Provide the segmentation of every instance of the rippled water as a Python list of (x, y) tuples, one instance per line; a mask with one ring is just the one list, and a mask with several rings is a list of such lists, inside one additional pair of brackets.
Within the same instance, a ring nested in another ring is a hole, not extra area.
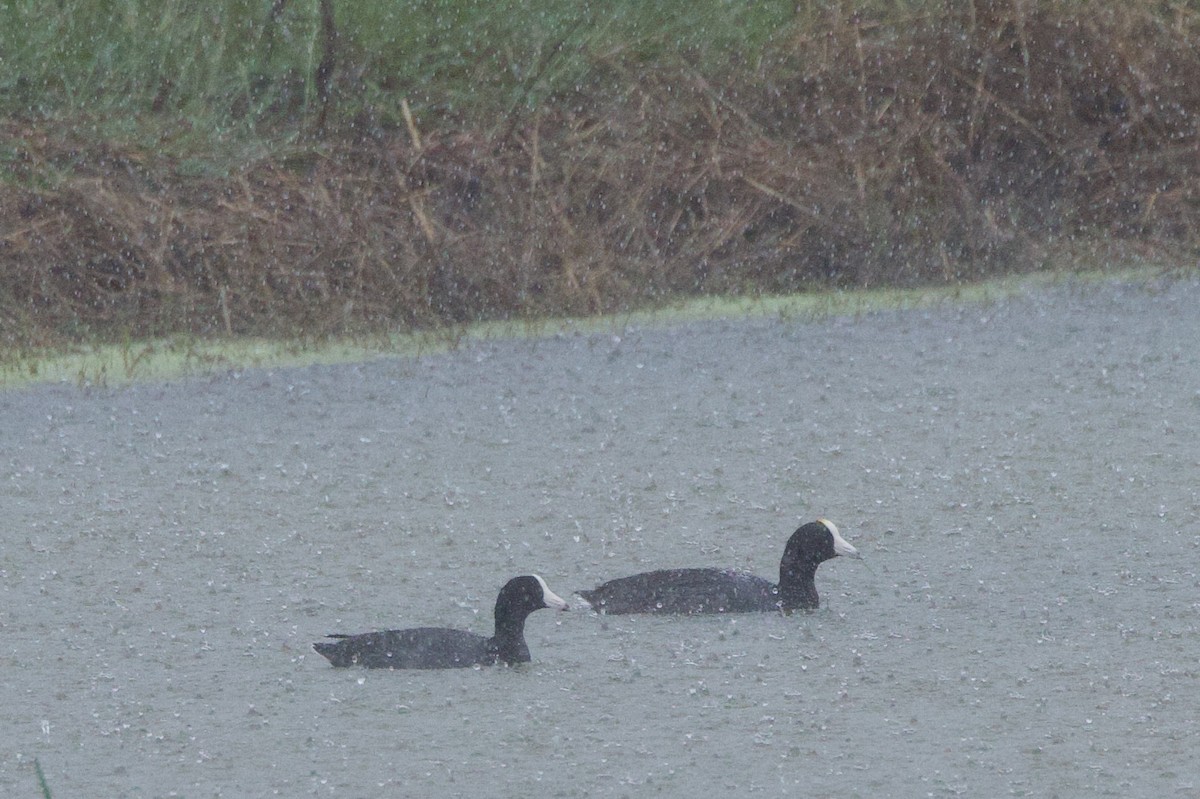
[[(34, 757), (56, 796), (615, 796), (733, 794), (863, 796), (1196, 796), (1200, 655), (1200, 471), (1200, 283), (1187, 282), (1048, 291), (995, 304), (817, 320), (749, 320), (478, 345), (443, 357), (234, 375), (106, 392), (46, 386), (0, 394), (0, 542), (0, 795), (38, 796)], [(490, 633), (494, 594), (509, 576), (535, 570), (562, 596), (609, 578), (660, 566), (727, 565), (775, 575), (785, 539), (800, 521), (828, 515), (866, 558), (826, 562), (817, 574), (823, 608), (812, 614), (673, 619), (537, 612), (526, 627), (534, 663), (515, 669), (396, 673), (333, 669), (307, 647), (325, 633), (441, 623)]]

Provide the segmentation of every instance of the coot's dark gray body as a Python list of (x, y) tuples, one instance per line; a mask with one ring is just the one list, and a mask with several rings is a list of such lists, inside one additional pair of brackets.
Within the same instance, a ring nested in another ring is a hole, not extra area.
[(353, 635), (333, 634), (327, 637), (340, 640), (333, 642), (319, 642), (313, 645), (315, 650), (330, 660), (334, 666), (345, 667), (356, 665), (371, 668), (418, 669), (466, 667), (477, 665), (493, 665), (499, 661), (508, 663), (527, 662), (531, 659), (527, 646), (522, 639), (509, 651), (502, 654), (491, 638), (461, 630), (427, 627), (375, 632)]
[(577, 592), (595, 608), (609, 614), (649, 613), (678, 614), (754, 612), (777, 610), (780, 604), (778, 585), (750, 573), (735, 570), (711, 568), (687, 568), (647, 572), (608, 581), (594, 590)]
[(360, 666), (370, 668), (417, 669), (459, 668), (500, 663), (511, 664), (528, 662), (532, 659), (524, 637), (524, 623), (529, 614), (541, 608), (567, 609), (567, 603), (551, 591), (539, 575), (529, 575), (511, 579), (499, 593), (495, 608), (495, 633), (491, 638), (461, 630), (429, 627), (364, 633), (356, 635), (332, 634), (328, 637), (337, 640), (314, 643), (313, 648), (337, 667)]
[(799, 527), (788, 541), (780, 566), (780, 582), (776, 584), (758, 576), (737, 570), (710, 568), (695, 568), (652, 571), (609, 581), (592, 590), (576, 592), (596, 610), (608, 614), (653, 613), (662, 614), (691, 614), (790, 611), (820, 607), (815, 584), (815, 573), (820, 563), (839, 555), (858, 557), (858, 551), (841, 537), (835, 524), (823, 519)]

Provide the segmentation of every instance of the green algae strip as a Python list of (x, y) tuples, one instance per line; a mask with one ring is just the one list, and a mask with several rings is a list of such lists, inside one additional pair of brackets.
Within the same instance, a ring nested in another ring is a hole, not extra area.
[(1087, 285), (1105, 281), (1141, 283), (1165, 274), (1162, 268), (1141, 267), (1117, 271), (1071, 272), (1043, 272), (963, 285), (909, 289), (867, 289), (755, 297), (716, 297), (693, 299), (650, 309), (597, 317), (486, 322), (431, 331), (332, 339), (314, 343), (253, 338), (214, 339), (180, 338), (78, 347), (74, 350), (0, 355), (0, 388), (62, 383), (95, 387), (192, 377), (248, 368), (275, 368), (359, 362), (381, 357), (414, 357), (451, 350), (474, 341), (543, 337), (566, 333), (616, 332), (629, 327), (665, 327), (692, 322), (727, 319), (777, 317), (810, 319), (962, 303), (985, 303), (1052, 286)]

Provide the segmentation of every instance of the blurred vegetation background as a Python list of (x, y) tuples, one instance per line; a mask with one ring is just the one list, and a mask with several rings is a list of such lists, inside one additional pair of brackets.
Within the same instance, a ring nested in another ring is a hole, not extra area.
[(172, 335), (322, 337), (429, 328), (472, 321), (629, 310), (703, 294), (767, 294), (820, 288), (967, 282), (999, 274), (1149, 260), (1191, 269), (1200, 250), (1200, 3), (1049, 0), (954, 2), (664, 2), (329, 0), (10, 0), (0, 10), (0, 348), (10, 352)]

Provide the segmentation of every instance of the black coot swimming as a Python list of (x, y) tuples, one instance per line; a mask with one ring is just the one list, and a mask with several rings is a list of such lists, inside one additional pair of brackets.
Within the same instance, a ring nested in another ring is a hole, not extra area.
[(596, 610), (608, 614), (650, 613), (676, 614), (728, 613), (809, 610), (820, 607), (814, 580), (818, 564), (839, 555), (859, 557), (858, 551), (842, 538), (835, 524), (823, 518), (799, 527), (788, 540), (780, 565), (780, 579), (778, 584), (742, 571), (716, 568), (692, 568), (651, 571), (609, 581), (592, 590), (576, 592)]
[(529, 614), (543, 608), (566, 610), (569, 604), (551, 591), (539, 575), (527, 575), (511, 579), (500, 591), (495, 606), (495, 633), (491, 638), (452, 628), (416, 628), (365, 633), (356, 635), (332, 634), (327, 637), (339, 640), (314, 643), (313, 648), (336, 667), (361, 666), (371, 668), (410, 669), (433, 669), (530, 662), (531, 658), (524, 636), (524, 624)]

